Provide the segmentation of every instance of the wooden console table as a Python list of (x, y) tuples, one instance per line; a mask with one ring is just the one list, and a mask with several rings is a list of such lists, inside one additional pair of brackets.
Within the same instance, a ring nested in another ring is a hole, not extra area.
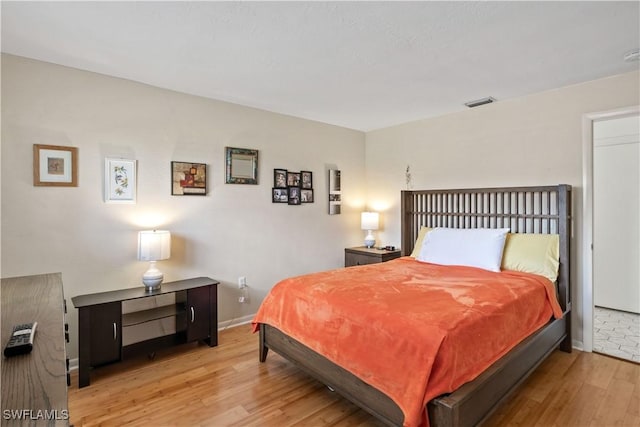
[[(218, 342), (217, 329), (217, 289), (218, 281), (205, 277), (162, 283), (160, 290), (148, 291), (142, 286), (126, 289), (77, 296), (72, 298), (72, 302), (79, 311), (79, 387), (89, 386), (90, 382), (90, 368), (119, 361), (123, 358), (136, 354), (152, 353), (161, 348), (193, 341), (204, 341), (210, 346), (216, 346)], [(142, 341), (127, 345), (123, 345), (122, 337), (123, 329), (134, 327), (141, 324), (168, 318), (175, 318), (175, 333)], [(121, 306), (124, 301), (160, 296), (167, 294), (175, 294), (175, 304), (167, 305), (124, 314)]]
[(68, 426), (67, 376), (64, 322), (64, 300), (61, 273), (48, 274), (0, 279), (1, 303), (1, 338), (3, 349), (8, 341), (14, 325), (36, 322), (38, 323), (31, 353), (1, 359), (1, 398), (2, 426), (45, 425), (55, 425)]

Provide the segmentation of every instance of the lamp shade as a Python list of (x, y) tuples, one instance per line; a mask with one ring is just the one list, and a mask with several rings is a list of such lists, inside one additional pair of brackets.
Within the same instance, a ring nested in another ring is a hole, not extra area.
[(377, 230), (379, 226), (379, 214), (376, 212), (362, 212), (361, 217), (361, 230)]
[(171, 242), (171, 236), (169, 231), (159, 230), (152, 230), (148, 231), (140, 231), (138, 235), (138, 259), (142, 261), (153, 261), (164, 260), (170, 258)]

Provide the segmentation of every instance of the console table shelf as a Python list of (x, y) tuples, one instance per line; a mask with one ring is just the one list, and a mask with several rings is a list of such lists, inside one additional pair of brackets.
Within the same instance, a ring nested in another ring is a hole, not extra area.
[(141, 311), (127, 313), (122, 315), (122, 326), (125, 327), (132, 326), (164, 318), (174, 317), (179, 314), (186, 313), (186, 308), (184, 304), (178, 303), (179, 304), (167, 305)]
[[(148, 291), (143, 287), (132, 288), (77, 296), (72, 298), (72, 302), (79, 312), (79, 387), (89, 386), (90, 382), (90, 369), (103, 365), (113, 363), (135, 354), (155, 352), (158, 348), (194, 341), (203, 341), (212, 347), (217, 345), (217, 286), (219, 282), (206, 276), (173, 282), (163, 283), (160, 289)], [(122, 338), (123, 330), (129, 331), (138, 325), (169, 318), (175, 318), (175, 333), (158, 337), (155, 336), (125, 345)], [(165, 295), (174, 294), (174, 303), (148, 309), (123, 313), (122, 302)]]

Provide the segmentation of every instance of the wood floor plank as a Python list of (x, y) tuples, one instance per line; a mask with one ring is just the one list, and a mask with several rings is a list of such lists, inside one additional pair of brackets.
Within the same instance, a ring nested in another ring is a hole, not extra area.
[(627, 414), (634, 389), (634, 385), (624, 380), (613, 380), (602, 399), (598, 403), (598, 410), (594, 417), (595, 421), (602, 424), (606, 423), (613, 426), (621, 426)]
[[(69, 389), (69, 404), (71, 423), (75, 426), (117, 425), (142, 426), (152, 425), (266, 427), (310, 426), (315, 427), (382, 427), (382, 423), (314, 380), (277, 354), (270, 352), (265, 364), (258, 361), (258, 335), (251, 333), (248, 325), (220, 331), (218, 347), (190, 344), (159, 352), (153, 360), (143, 357), (96, 369), (92, 373), (90, 387), (77, 389), (77, 372), (72, 373), (72, 385)], [(640, 426), (640, 365), (595, 354), (576, 351), (570, 354), (559, 352), (553, 353), (536, 371), (485, 423), (484, 427), (511, 426), (590, 426), (597, 427), (620, 426)]]
[[(640, 382), (635, 383), (634, 390), (632, 394), (627, 412), (627, 416), (634, 417), (640, 419)], [(640, 365), (637, 370), (640, 371)], [(637, 377), (640, 378), (640, 373)]]
[(586, 383), (580, 387), (573, 399), (564, 406), (555, 417), (555, 423), (559, 425), (576, 427), (580, 427), (585, 425), (595, 418), (599, 404), (606, 395), (606, 390), (590, 384)]

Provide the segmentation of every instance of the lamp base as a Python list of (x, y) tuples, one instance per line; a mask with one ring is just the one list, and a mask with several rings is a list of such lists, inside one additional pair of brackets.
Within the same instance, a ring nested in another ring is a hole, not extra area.
[(145, 283), (143, 281), (145, 288), (145, 290), (148, 292), (152, 292), (160, 289), (161, 287), (161, 282), (151, 284)]
[(151, 261), (149, 268), (142, 276), (142, 281), (147, 291), (152, 291), (160, 289), (162, 281), (164, 277), (162, 272), (156, 268), (156, 261)]
[(364, 243), (367, 248), (372, 248), (375, 244), (375, 238), (373, 235), (371, 230), (370, 229), (365, 237)]

